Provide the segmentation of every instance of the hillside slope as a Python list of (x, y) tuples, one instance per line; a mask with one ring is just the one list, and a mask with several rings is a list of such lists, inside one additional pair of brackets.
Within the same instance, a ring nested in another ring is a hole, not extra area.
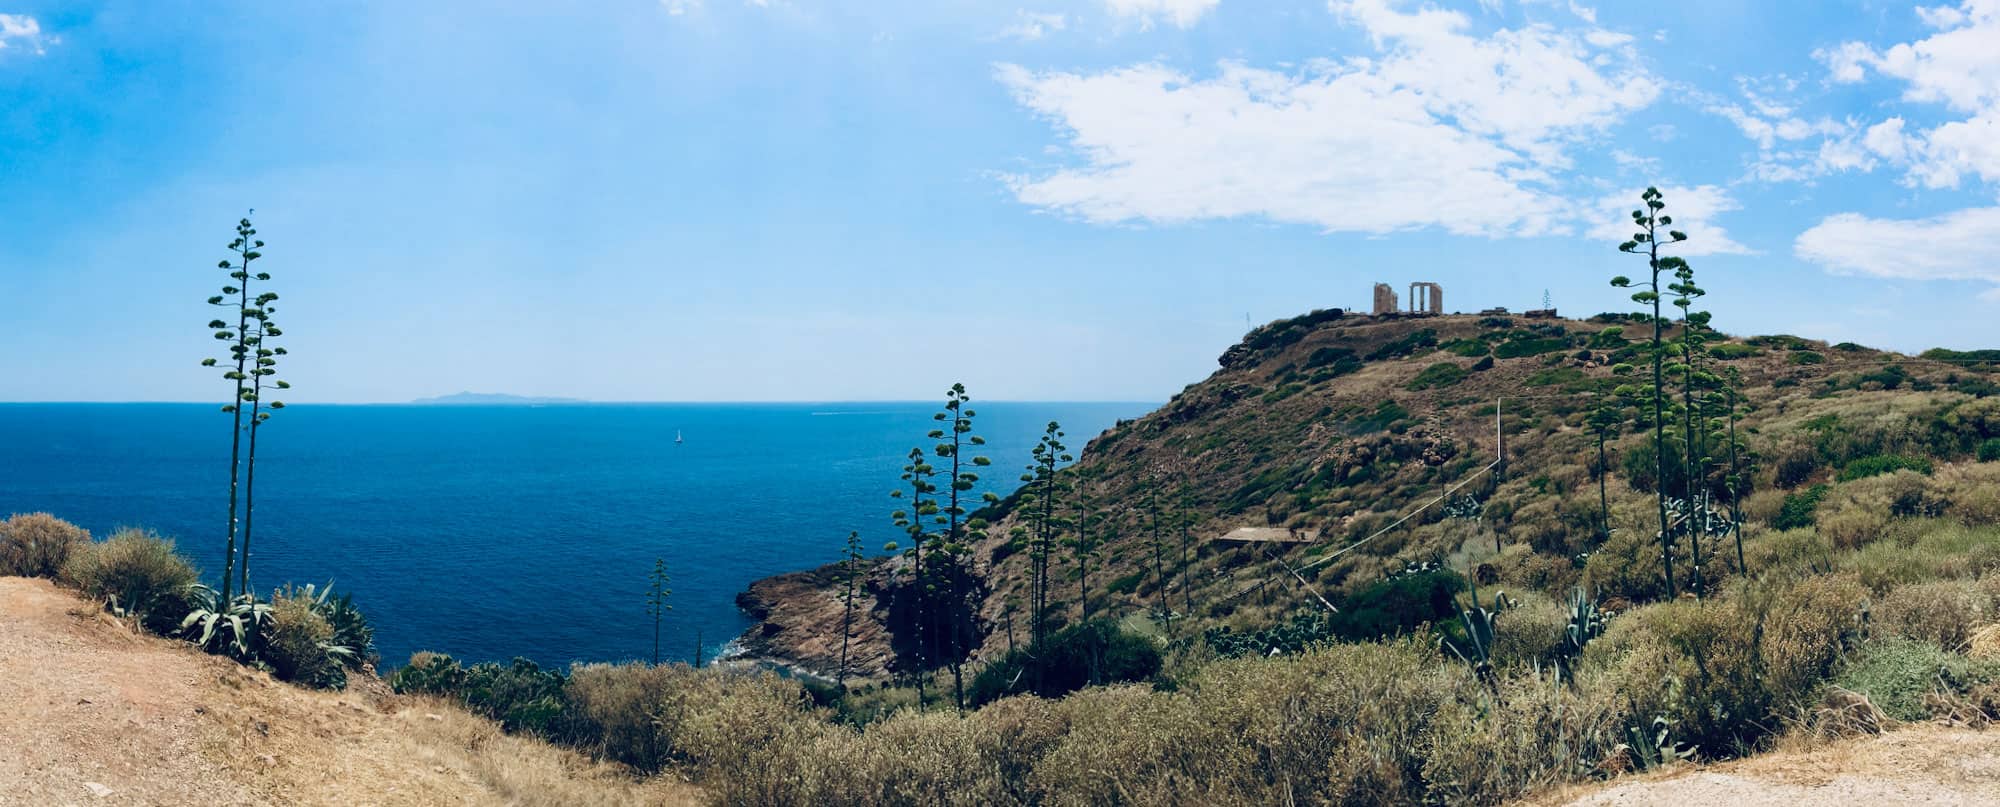
[[(1154, 412), (1090, 439), (1066, 478), (1079, 481), (1103, 513), (1092, 534), (1104, 544), (1090, 571), (1092, 614), (1150, 621), (1163, 602), (1174, 615), (1170, 630), (1266, 624), (1307, 603), (1339, 597), (1414, 562), (1441, 562), (1498, 579), (1510, 588), (1560, 593), (1579, 581), (1614, 599), (1652, 597), (1638, 537), (1651, 529), (1650, 481), (1627, 471), (1626, 456), (1650, 456), (1648, 437), (1628, 431), (1609, 446), (1607, 491), (1616, 538), (1602, 547), (1594, 443), (1583, 419), (1617, 383), (1613, 367), (1632, 360), (1651, 328), (1614, 315), (1588, 321), (1490, 316), (1375, 317), (1316, 312), (1257, 328), (1220, 357), (1220, 368)], [(1936, 458), (1940, 464), (1972, 459), (1979, 442), (2000, 436), (1993, 358), (1985, 353), (1914, 357), (1787, 336), (1728, 338), (1711, 366), (1742, 377), (1745, 509), (1760, 529), (1785, 492), (1832, 480), (1846, 462), (1893, 451)], [(792, 578), (759, 581), (747, 598), (763, 621), (752, 633), (755, 652), (787, 665), (830, 673), (825, 630), (839, 624), (837, 597)], [(979, 553), (991, 591), (983, 600), (984, 658), (1025, 637), (1027, 559), (1008, 538), (1021, 525), (1009, 499), (984, 513), (997, 522)], [(1484, 506), (1475, 536), (1443, 519), (1438, 500), (1447, 489), (1474, 497)], [(1078, 579), (1066, 553), (1055, 560), (1058, 621), (1077, 619)], [(1295, 544), (1252, 544), (1212, 540), (1238, 527), (1278, 527), (1310, 540)], [(883, 638), (881, 601), (890, 565), (875, 567), (864, 604), (871, 640)], [(1018, 469), (995, 469), (988, 477), (1002, 493), (1012, 488)], [(1153, 547), (1153, 508), (1162, 511), (1159, 562)], [(1727, 562), (1710, 547), (1701, 562), (1720, 574)], [(871, 645), (869, 674), (893, 655)]]
[(611, 769), (531, 740), (502, 735), (496, 726), (442, 705), (376, 692), (317, 692), (277, 683), (267, 675), (166, 640), (135, 634), (96, 608), (40, 579), (0, 577), (0, 704), (0, 804), (327, 804), (698, 804), (698, 793), (665, 777), (637, 783)]

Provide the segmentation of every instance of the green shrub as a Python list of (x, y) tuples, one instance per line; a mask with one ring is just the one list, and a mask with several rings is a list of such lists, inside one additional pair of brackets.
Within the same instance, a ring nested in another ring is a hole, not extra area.
[(198, 574), (191, 564), (177, 553), (173, 541), (144, 530), (124, 528), (103, 542), (87, 545), (72, 553), (63, 573), (86, 594), (157, 634), (172, 634), (193, 605)]
[(1470, 366), (1470, 370), (1474, 372), (1481, 372), (1491, 369), (1494, 365), (1494, 360), (1492, 356), (1488, 355), (1480, 358)]
[(1471, 358), (1488, 356), (1490, 349), (1485, 341), (1477, 339), (1455, 339), (1440, 345), (1441, 349), (1459, 356)]
[(394, 671), (387, 680), (392, 690), (400, 694), (430, 695), (455, 699), (463, 686), (465, 670), (454, 658), (448, 655), (426, 651), (419, 651), (411, 656), (406, 665)]
[(1708, 347), (1710, 355), (1721, 361), (1733, 361), (1756, 356), (1761, 352), (1755, 347), (1747, 344), (1726, 342), (1712, 345)]
[(1815, 365), (1824, 363), (1826, 360), (1824, 355), (1815, 351), (1805, 350), (1800, 350), (1789, 353), (1788, 362), (1794, 365)]
[(1493, 350), (1493, 355), (1500, 359), (1520, 358), (1567, 350), (1570, 342), (1567, 338), (1518, 338), (1498, 344)]
[(1311, 378), (1315, 383), (1354, 372), (1362, 367), (1363, 363), (1350, 348), (1328, 346), (1317, 348), (1308, 355), (1303, 369), (1314, 371)]
[(1467, 376), (1467, 371), (1455, 363), (1447, 362), (1439, 362), (1428, 366), (1408, 383), (1407, 388), (1414, 391), (1453, 386), (1463, 380)]
[(1438, 342), (1436, 330), (1426, 328), (1411, 333), (1400, 339), (1392, 341), (1381, 346), (1367, 355), (1367, 361), (1373, 361), (1406, 357), (1437, 346)]
[(1095, 620), (1063, 629), (1039, 643), (1007, 654), (981, 671), (973, 681), (967, 698), (974, 704), (983, 704), (1011, 694), (1029, 693), (1053, 698), (1092, 685), (1146, 680), (1158, 672), (1163, 661), (1158, 647), (1148, 638), (1123, 631), (1113, 621)]
[(1961, 691), (1974, 685), (1994, 681), (2000, 672), (1991, 662), (1980, 662), (1946, 651), (1931, 643), (1901, 638), (1883, 638), (1864, 643), (1858, 654), (1835, 680), (1837, 685), (1868, 696), (1872, 702), (1890, 716), (1902, 721), (1920, 721), (1930, 716), (1926, 703), (1927, 696), (1938, 691)]
[(1820, 502), (1830, 491), (1830, 486), (1820, 483), (1800, 493), (1786, 495), (1777, 517), (1772, 523), (1772, 527), (1779, 530), (1787, 530), (1815, 526), (1815, 512)]
[(1891, 455), (1881, 455), (1877, 454), (1853, 460), (1844, 466), (1839, 476), (1839, 481), (1845, 482), (1888, 473), (1904, 469), (1913, 470), (1925, 475), (1930, 475), (1933, 471), (1933, 465), (1928, 458), (1917, 456)]
[(322, 603), (321, 612), (333, 630), (332, 644), (347, 648), (351, 653), (342, 659), (348, 667), (355, 669), (379, 663), (374, 641), (374, 630), (365, 615), (353, 605), (350, 594), (343, 593), (329, 598)]
[(1398, 574), (1363, 587), (1342, 601), (1340, 613), (1331, 616), (1330, 631), (1333, 636), (1348, 641), (1374, 640), (1409, 632), (1422, 625), (1439, 623), (1454, 616), (1457, 611), (1454, 596), (1465, 589), (1465, 579), (1448, 568), (1431, 571)]
[(1105, 585), (1105, 592), (1112, 594), (1127, 594), (1136, 591), (1148, 573), (1142, 569), (1113, 579)]
[(17, 576), (59, 578), (71, 555), (87, 547), (90, 541), (89, 532), (46, 513), (15, 514), (0, 523), (0, 576)]
[(389, 676), (389, 684), (397, 693), (434, 695), (456, 701), (471, 711), (499, 722), (506, 732), (528, 732), (555, 739), (574, 739), (573, 716), (569, 714), (568, 679), (560, 670), (544, 670), (532, 661), (521, 657), (504, 666), (489, 662), (464, 667), (449, 655), (421, 652), (414, 654), (407, 665)]
[(2000, 437), (1987, 438), (1979, 444), (1976, 450), (1977, 459), (1981, 462), (1992, 462), (2000, 459)]

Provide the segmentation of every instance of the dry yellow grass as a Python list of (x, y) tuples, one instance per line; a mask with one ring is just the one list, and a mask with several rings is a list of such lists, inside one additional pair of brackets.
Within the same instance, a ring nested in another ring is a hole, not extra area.
[(2000, 732), (1918, 725), (1876, 736), (1840, 741), (1802, 750), (1777, 752), (1713, 766), (1682, 765), (1666, 771), (1594, 785), (1567, 788), (1524, 802), (1543, 807), (1636, 807), (1643, 805), (1725, 805), (1749, 807), (1847, 807), (1888, 804), (2000, 804)]
[(197, 804), (458, 805), (698, 804), (701, 792), (669, 776), (639, 781), (619, 771), (531, 739), (503, 736), (495, 725), (436, 702), (393, 696), (370, 678), (348, 692), (305, 691), (175, 642), (139, 635), (73, 595), (39, 579), (0, 578), (0, 704), (0, 804)]
[(1973, 658), (1989, 660), (2000, 659), (2000, 624), (1983, 626), (1972, 632), (1967, 649), (1967, 654)]

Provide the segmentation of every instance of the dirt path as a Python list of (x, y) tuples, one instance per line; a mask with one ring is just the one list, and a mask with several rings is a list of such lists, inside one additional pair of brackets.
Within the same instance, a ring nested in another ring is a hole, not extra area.
[(229, 661), (202, 654), (182, 644), (135, 634), (94, 607), (42, 580), (0, 577), (0, 804), (53, 805), (422, 804), (698, 804), (699, 792), (667, 778), (638, 783), (609, 768), (541, 743), (502, 735), (493, 724), (439, 704), (391, 696), (384, 691), (314, 692), (291, 687)]
[(2000, 805), (2000, 730), (1977, 731), (1915, 724), (1878, 736), (1835, 743), (1808, 751), (1781, 751), (1708, 767), (1683, 766), (1677, 771), (1620, 780), (1591, 788), (1567, 790), (1534, 803), (1570, 807), (1637, 807), (1655, 805), (1710, 807), (1869, 807), (1876, 805)]

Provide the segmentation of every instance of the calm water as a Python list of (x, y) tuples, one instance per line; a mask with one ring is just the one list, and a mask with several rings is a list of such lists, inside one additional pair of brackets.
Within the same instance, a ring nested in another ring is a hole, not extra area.
[[(872, 552), (896, 536), (888, 516), (904, 456), (932, 427), (932, 403), (777, 405), (588, 405), (527, 407), (293, 406), (261, 433), (252, 586), (264, 592), (286, 582), (333, 582), (372, 617), (385, 663), (398, 665), (415, 649), (438, 649), (472, 661), (526, 656), (546, 664), (647, 657), (652, 643), (642, 596), (656, 555), (669, 562), (673, 610), (664, 629), (662, 656), (691, 656), (698, 628), (709, 655), (748, 626), (732, 599), (754, 579), (836, 561), (848, 529), (860, 530)], [(46, 510), (103, 535), (120, 526), (144, 526), (175, 538), (212, 580), (221, 573), (226, 516), (228, 420), (215, 406), (187, 404), (0, 404), (0, 513)], [(997, 493), (1011, 490), (1045, 421), (1061, 419), (1075, 448), (1120, 418), (1144, 414), (1150, 404), (992, 403), (977, 406), (977, 425), (995, 465), (985, 477)]]

